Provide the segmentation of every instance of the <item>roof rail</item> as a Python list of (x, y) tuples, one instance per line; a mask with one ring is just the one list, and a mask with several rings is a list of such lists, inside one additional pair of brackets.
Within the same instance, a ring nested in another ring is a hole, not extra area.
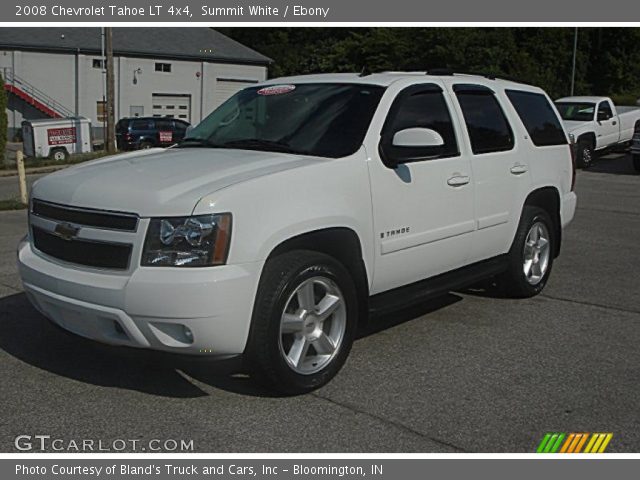
[(451, 76), (455, 74), (456, 73), (454, 70), (446, 68), (435, 68), (426, 71), (427, 76), (428, 75), (439, 76)]
[(474, 71), (468, 72), (457, 72), (451, 69), (445, 68), (437, 68), (426, 71), (426, 74), (436, 76), (470, 75), (480, 76), (492, 80), (497, 80), (497, 79), (510, 81), (518, 83), (526, 83), (520, 79), (506, 75), (501, 74), (497, 74), (489, 72), (478, 72)]

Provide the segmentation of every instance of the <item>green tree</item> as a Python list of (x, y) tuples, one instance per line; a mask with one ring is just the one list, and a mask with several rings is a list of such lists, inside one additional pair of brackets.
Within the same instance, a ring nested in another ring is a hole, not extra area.
[[(221, 28), (226, 34), (272, 58), (274, 62), (268, 70), (271, 77), (324, 72), (359, 72), (364, 68), (371, 72), (389, 70), (427, 70), (435, 68), (447, 68), (461, 72), (480, 72), (511, 77), (543, 87), (553, 99), (570, 94), (574, 36), (575, 28), (518, 27), (460, 28), (249, 28)], [(580, 28), (578, 32), (578, 45), (576, 62), (575, 95), (599, 94), (629, 99), (640, 97), (640, 28)]]

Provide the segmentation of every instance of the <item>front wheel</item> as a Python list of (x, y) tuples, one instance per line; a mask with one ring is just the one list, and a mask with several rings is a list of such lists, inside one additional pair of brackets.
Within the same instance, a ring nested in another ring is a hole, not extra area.
[(269, 260), (265, 266), (254, 307), (251, 332), (245, 355), (256, 378), (266, 383), (269, 388), (285, 394), (300, 394), (319, 388), (333, 378), (344, 364), (352, 346), (357, 322), (357, 298), (353, 280), (343, 266), (333, 258), (317, 252), (300, 250), (283, 254)]
[(508, 255), (509, 266), (502, 279), (507, 292), (510, 296), (519, 298), (535, 296), (542, 291), (548, 280), (553, 264), (555, 242), (553, 224), (547, 212), (541, 208), (529, 206), (524, 206), (519, 226), (515, 236), (514, 241)]
[(634, 166), (635, 171), (640, 173), (640, 154), (636, 154), (632, 156), (633, 168)]
[(582, 140), (578, 143), (577, 158), (577, 163), (579, 168), (587, 169), (591, 167), (593, 163), (594, 157), (594, 151), (591, 142)]

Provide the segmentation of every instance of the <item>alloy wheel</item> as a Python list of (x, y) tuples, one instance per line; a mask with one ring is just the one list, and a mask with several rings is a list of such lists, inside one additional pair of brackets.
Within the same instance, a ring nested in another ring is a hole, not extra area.
[(525, 242), (523, 256), (523, 270), (528, 283), (532, 285), (536, 285), (540, 283), (548, 270), (550, 257), (550, 237), (548, 228), (543, 222), (537, 221), (531, 227), (527, 235)]
[(309, 375), (316, 373), (328, 365), (339, 352), (346, 329), (347, 312), (344, 298), (337, 284), (329, 278), (318, 276), (307, 279), (300, 283), (287, 300), (284, 311), (281, 317), (279, 343), (280, 352), (291, 369), (298, 374)]

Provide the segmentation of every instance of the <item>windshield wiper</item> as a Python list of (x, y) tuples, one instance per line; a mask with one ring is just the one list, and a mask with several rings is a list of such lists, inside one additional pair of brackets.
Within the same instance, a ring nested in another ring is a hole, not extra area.
[(224, 142), (221, 146), (228, 148), (233, 148), (253, 150), (261, 150), (297, 154), (305, 154), (303, 152), (293, 149), (290, 145), (284, 142), (275, 141), (263, 139), (241, 139)]
[(183, 139), (177, 144), (176, 148), (195, 147), (220, 148), (225, 148), (225, 146), (204, 138), (194, 137), (188, 137)]

